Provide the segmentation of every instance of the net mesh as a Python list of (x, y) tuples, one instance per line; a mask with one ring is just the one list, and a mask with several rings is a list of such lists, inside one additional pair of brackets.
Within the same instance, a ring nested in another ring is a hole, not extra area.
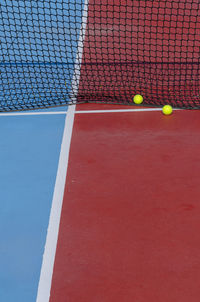
[(57, 0), (17, 1), (2, 0), (0, 8), (0, 111), (31, 109), (85, 102), (95, 102), (133, 104), (132, 98), (136, 93), (144, 96), (144, 105), (157, 105), (170, 104), (176, 107), (189, 108), (200, 108), (200, 0), (169, 0), (165, 1), (149, 0)]

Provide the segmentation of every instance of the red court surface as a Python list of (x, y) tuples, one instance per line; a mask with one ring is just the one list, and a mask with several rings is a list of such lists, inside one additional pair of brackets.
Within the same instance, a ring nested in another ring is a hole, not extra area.
[(199, 184), (200, 174), (200, 111), (175, 111), (172, 115), (167, 117), (157, 112), (81, 113), (76, 113), (72, 137), (67, 177), (53, 277), (50, 302), (200, 302), (200, 188)]

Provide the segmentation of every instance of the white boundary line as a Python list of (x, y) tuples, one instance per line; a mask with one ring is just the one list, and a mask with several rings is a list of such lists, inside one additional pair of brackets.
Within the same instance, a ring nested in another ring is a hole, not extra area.
[(69, 154), (72, 133), (74, 118), (75, 106), (70, 106), (66, 117), (63, 137), (58, 167), (56, 180), (54, 192), (53, 197), (52, 205), (47, 233), (46, 242), (43, 258), (42, 266), (40, 276), (36, 302), (48, 302), (50, 297), (51, 283), (52, 279), (55, 256), (57, 244), (59, 228), (62, 206), (65, 184), (66, 177), (68, 164)]

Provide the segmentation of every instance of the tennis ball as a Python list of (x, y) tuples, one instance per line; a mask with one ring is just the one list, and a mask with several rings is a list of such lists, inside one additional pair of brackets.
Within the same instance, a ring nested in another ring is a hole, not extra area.
[(168, 115), (172, 114), (173, 111), (172, 106), (168, 105), (164, 105), (166, 106), (163, 106), (162, 111), (164, 115)]
[(138, 94), (134, 96), (133, 101), (135, 104), (141, 104), (143, 101), (143, 97), (140, 95)]

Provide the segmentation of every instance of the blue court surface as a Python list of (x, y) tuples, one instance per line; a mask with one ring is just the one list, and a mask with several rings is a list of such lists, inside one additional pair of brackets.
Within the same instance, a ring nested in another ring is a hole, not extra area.
[(0, 301), (11, 302), (29, 302), (36, 301), (36, 297), (47, 230), (56, 176), (66, 114), (57, 114), (55, 115), (0, 116), (0, 159), (1, 164), (0, 175), (0, 239)]

